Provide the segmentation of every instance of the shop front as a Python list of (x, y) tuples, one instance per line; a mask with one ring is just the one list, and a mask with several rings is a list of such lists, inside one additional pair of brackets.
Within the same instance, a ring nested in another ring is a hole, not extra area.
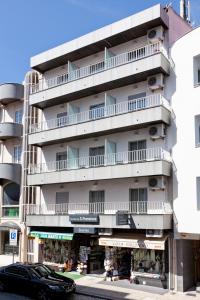
[[(73, 233), (46, 232), (40, 231), (31, 231), (29, 235), (28, 243), (28, 247), (32, 251), (28, 250), (28, 258), (30, 257), (30, 262), (41, 262), (52, 266), (53, 267), (67, 271), (77, 271), (83, 274), (99, 272), (104, 271), (104, 256), (105, 258), (104, 249), (99, 245), (98, 240), (99, 236), (95, 234), (96, 230), (95, 228), (82, 228), (75, 227)], [(31, 252), (35, 258), (33, 260), (31, 257)]]
[(159, 238), (148, 238), (144, 235), (138, 236), (134, 235), (121, 238), (119, 236), (105, 237), (101, 237), (98, 244), (105, 247), (105, 259), (104, 264), (107, 280), (115, 280), (127, 278), (132, 282), (137, 284), (141, 284), (162, 287), (167, 289), (168, 283), (168, 260), (167, 237)]

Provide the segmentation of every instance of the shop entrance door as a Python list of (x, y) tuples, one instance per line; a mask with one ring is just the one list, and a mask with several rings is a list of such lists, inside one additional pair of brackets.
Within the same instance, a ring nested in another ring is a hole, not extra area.
[(195, 272), (195, 283), (196, 283), (200, 282), (200, 242), (199, 240), (195, 240), (197, 241), (194, 241), (194, 256)]

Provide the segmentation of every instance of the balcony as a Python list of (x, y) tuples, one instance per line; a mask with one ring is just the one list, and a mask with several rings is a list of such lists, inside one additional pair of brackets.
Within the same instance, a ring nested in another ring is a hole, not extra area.
[(29, 129), (29, 144), (42, 146), (48, 144), (56, 143), (68, 140), (75, 139), (86, 138), (93, 135), (97, 136), (102, 134), (116, 132), (124, 129), (128, 130), (136, 126), (145, 126), (151, 123), (163, 122), (169, 125), (170, 119), (170, 114), (169, 105), (166, 99), (160, 94), (156, 94), (134, 100), (121, 102), (112, 105), (106, 106), (92, 110), (85, 111), (67, 116), (31, 125)]
[(4, 140), (12, 138), (20, 138), (22, 135), (23, 128), (22, 124), (7, 122), (3, 123), (0, 123), (0, 140)]
[(0, 182), (1, 184), (8, 181), (16, 182), (16, 183), (20, 184), (21, 180), (21, 164), (19, 163), (0, 163)]
[[(171, 228), (171, 224), (172, 210), (170, 202), (156, 201), (136, 201), (134, 202), (122, 201), (120, 202), (85, 203), (77, 203), (51, 204), (41, 205), (31, 204), (24, 207), (27, 218), (27, 226), (36, 226), (36, 224), (40, 224), (40, 226), (55, 226), (59, 224), (58, 226), (71, 227), (76, 227), (76, 224), (72, 224), (70, 221), (70, 216), (82, 214), (86, 215), (91, 214), (99, 215), (99, 224), (95, 225), (95, 227), (106, 227), (115, 228), (130, 228), (133, 221), (138, 229), (167, 229)], [(116, 214), (118, 211), (122, 211), (129, 215), (129, 224), (121, 226), (122, 225), (116, 225)], [(92, 226), (87, 224), (88, 227)]]
[(0, 103), (4, 105), (17, 101), (20, 101), (24, 99), (24, 86), (20, 84), (14, 83), (6, 83), (0, 85)]
[(106, 90), (110, 90), (122, 86), (134, 83), (139, 81), (146, 80), (147, 76), (162, 72), (165, 74), (169, 74), (169, 70), (170, 64), (165, 55), (165, 51), (161, 43), (157, 43), (153, 44), (149, 44), (141, 48), (135, 49), (134, 50), (116, 55), (92, 65), (87, 66), (75, 69), (69, 73), (64, 73), (56, 77), (48, 79), (41, 79), (39, 83), (35, 84), (30, 87), (30, 104), (42, 108), (54, 105), (56, 99), (56, 104), (65, 103), (67, 96), (68, 101), (77, 99), (101, 92)]
[(36, 70), (42, 73), (53, 68), (63, 65), (68, 61), (75, 61), (102, 51), (104, 51), (105, 47), (112, 47), (137, 38), (146, 35), (148, 30), (154, 27), (162, 25), (164, 28), (168, 28), (169, 24), (169, 18), (166, 12), (161, 5), (156, 5), (128, 17), (122, 20), (116, 22), (80, 37), (76, 39), (63, 44), (56, 47), (47, 51), (41, 53), (31, 58), (31, 67)]
[(58, 161), (29, 165), (28, 172), (28, 185), (37, 185), (57, 183), (72, 182), (119, 178), (160, 175), (170, 176), (171, 159), (169, 153), (165, 150), (161, 148), (151, 148), (149, 149), (114, 153), (103, 155), (93, 156), (76, 158), (72, 160)]

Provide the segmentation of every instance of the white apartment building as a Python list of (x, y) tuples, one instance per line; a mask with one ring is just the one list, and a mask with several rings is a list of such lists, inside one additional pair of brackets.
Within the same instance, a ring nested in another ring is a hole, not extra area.
[(121, 277), (128, 277), (137, 283), (172, 288), (176, 288), (176, 267), (174, 263), (174, 247), (172, 218), (174, 195), (172, 171), (175, 167), (172, 158), (175, 142), (173, 137), (174, 119), (171, 104), (174, 87), (174, 64), (169, 51), (173, 43), (191, 30), (191, 26), (170, 8), (165, 8), (157, 5), (148, 9), (30, 58), (33, 72), (28, 74), (26, 81), (26, 95), (29, 107), (30, 121), (27, 129), (28, 137), (27, 144), (29, 165), (27, 166), (26, 201), (24, 220), (28, 228), (28, 260), (39, 261), (60, 266), (67, 260), (69, 271), (75, 267), (84, 272), (94, 272), (99, 273), (112, 270)]
[(2, 265), (5, 259), (5, 255), (8, 256), (6, 261), (12, 263), (12, 255), (9, 260), (9, 255), (13, 253), (13, 247), (9, 245), (9, 228), (15, 228), (19, 231), (18, 238), (18, 244), (14, 250), (15, 254), (18, 255), (20, 251), (19, 246), (21, 243), (21, 234), (20, 213), (21, 215), (20, 206), (21, 182), (21, 175), (22, 171), (21, 162), (22, 151), (23, 119), (23, 109), (24, 89), (23, 85), (14, 83), (6, 83), (0, 85), (0, 201), (1, 205), (0, 216), (0, 264)]
[(197, 28), (178, 40), (172, 48), (172, 57), (175, 62), (176, 83), (174, 86), (174, 92), (172, 96), (172, 105), (174, 113), (174, 120), (171, 128), (172, 134), (174, 138), (173, 143), (173, 153), (172, 151), (174, 165), (173, 170), (173, 183), (174, 189), (173, 193), (174, 213), (174, 227), (177, 251), (177, 281), (178, 289), (185, 290), (189, 287), (200, 282), (200, 193), (200, 173), (198, 164), (200, 152), (199, 144), (200, 140), (200, 105), (199, 98), (200, 94), (199, 90), (200, 82), (200, 47), (197, 41), (200, 36), (200, 28)]

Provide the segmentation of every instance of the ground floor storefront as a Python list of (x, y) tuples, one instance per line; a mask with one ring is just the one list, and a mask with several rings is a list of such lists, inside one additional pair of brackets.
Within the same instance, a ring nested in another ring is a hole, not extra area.
[(114, 281), (123, 279), (127, 279), (134, 283), (168, 288), (169, 266), (168, 236), (166, 232), (162, 237), (157, 238), (147, 237), (143, 231), (139, 235), (137, 231), (130, 232), (117, 230), (107, 235), (94, 228), (81, 228), (81, 230), (70, 228), (63, 229), (58, 232), (58, 228), (54, 228), (49, 231), (45, 228), (31, 228), (28, 240), (28, 260), (32, 262), (42, 262), (57, 268), (68, 272), (72, 271), (76, 271), (82, 274), (95, 274), (103, 276), (106, 281)]

